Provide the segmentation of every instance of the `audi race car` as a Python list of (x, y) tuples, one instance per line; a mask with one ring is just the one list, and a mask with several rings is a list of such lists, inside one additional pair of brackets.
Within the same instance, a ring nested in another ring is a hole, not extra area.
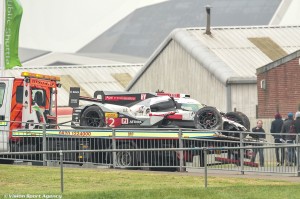
[(74, 108), (72, 118), (72, 125), (74, 128), (85, 127), (116, 127), (139, 128), (143, 127), (147, 128), (151, 127), (164, 128), (185, 128), (210, 129), (232, 131), (247, 131), (250, 127), (250, 123), (248, 117), (244, 114), (240, 112), (229, 112), (225, 114), (213, 107), (204, 105), (184, 94), (156, 93), (141, 93), (119, 92), (111, 92), (95, 91), (94, 98), (80, 97), (80, 100), (83, 100), (93, 102), (82, 106)]

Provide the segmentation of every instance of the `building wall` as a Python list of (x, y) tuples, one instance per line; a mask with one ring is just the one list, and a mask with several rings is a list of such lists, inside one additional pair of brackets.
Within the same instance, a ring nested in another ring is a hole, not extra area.
[[(299, 80), (300, 74), (299, 57), (287, 62), (258, 75), (257, 87), (258, 93), (258, 116), (261, 118), (273, 118), (274, 114), (278, 111), (285, 117), (289, 111), (294, 113), (298, 110), (300, 103), (300, 82)], [(261, 81), (265, 79), (266, 85), (265, 89), (261, 89)]]
[(136, 91), (141, 92), (146, 91), (150, 91), (154, 92), (158, 90), (162, 90), (166, 92), (172, 92), (190, 94), (192, 98), (196, 99), (202, 103), (209, 105), (214, 106), (223, 111), (226, 111), (226, 86), (223, 84), (213, 75), (203, 67), (180, 46), (179, 44), (172, 40), (144, 73), (133, 86), (129, 91)]
[(257, 85), (255, 84), (234, 84), (232, 85), (231, 86), (231, 102), (232, 110), (237, 109), (235, 110), (240, 111), (247, 115), (250, 118), (256, 118), (257, 95)]

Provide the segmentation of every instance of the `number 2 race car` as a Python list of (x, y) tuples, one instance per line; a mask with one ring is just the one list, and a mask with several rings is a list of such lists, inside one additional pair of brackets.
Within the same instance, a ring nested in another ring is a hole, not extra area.
[(95, 91), (94, 98), (80, 97), (81, 100), (92, 101), (89, 104), (74, 108), (72, 118), (72, 125), (74, 128), (107, 127), (147, 128), (151, 127), (162, 128), (185, 128), (208, 129), (232, 131), (247, 131), (250, 127), (250, 123), (248, 117), (244, 114), (240, 112), (233, 112), (223, 113), (213, 107), (204, 105), (184, 94), (160, 93), (142, 93), (120, 92), (111, 92)]

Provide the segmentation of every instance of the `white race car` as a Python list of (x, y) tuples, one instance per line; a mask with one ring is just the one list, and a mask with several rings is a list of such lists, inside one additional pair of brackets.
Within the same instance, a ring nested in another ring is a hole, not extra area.
[(96, 98), (80, 98), (94, 102), (80, 107), (74, 108), (72, 120), (73, 127), (121, 127), (140, 128), (138, 127), (176, 128), (180, 127), (185, 128), (208, 129), (231, 131), (245, 131), (249, 130), (250, 124), (248, 117), (240, 112), (235, 112), (223, 113), (213, 107), (204, 105), (184, 94), (156, 93), (145, 93), (113, 92), (105, 93), (102, 91), (96, 91), (94, 97)]

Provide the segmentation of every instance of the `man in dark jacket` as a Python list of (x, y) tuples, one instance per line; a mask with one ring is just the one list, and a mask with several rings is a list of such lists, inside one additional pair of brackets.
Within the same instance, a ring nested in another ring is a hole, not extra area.
[[(252, 132), (254, 132), (254, 134), (248, 134), (252, 137), (258, 140), (265, 139), (265, 131), (262, 127), (263, 123), (262, 120), (258, 120), (257, 122), (257, 126), (253, 128), (252, 127)], [(255, 162), (257, 152), (258, 153), (259, 153), (260, 166), (263, 167), (264, 165), (264, 155), (262, 147), (261, 149), (253, 149), (253, 153), (252, 155), (251, 162)], [(258, 146), (260, 145), (255, 145)]]
[[(300, 111), (296, 112), (295, 117), (296, 119), (294, 123), (296, 132), (298, 134), (300, 134), (300, 112), (298, 112)], [(299, 144), (299, 141), (298, 142)]]
[[(288, 117), (284, 122), (282, 128), (281, 133), (284, 133), (283, 138), (286, 142), (288, 144), (293, 144), (295, 140), (295, 135), (293, 133), (295, 132), (291, 132), (292, 127), (294, 124), (293, 113), (289, 112), (291, 113), (288, 113)], [(292, 166), (293, 162), (295, 162), (295, 148), (289, 147), (288, 150), (288, 155), (286, 165), (288, 166)]]
[[(283, 121), (281, 116), (280, 113), (276, 113), (274, 117), (275, 117), (275, 121), (274, 119), (271, 124), (271, 129), (270, 131), (274, 138), (275, 145), (282, 144), (281, 139), (282, 141), (282, 136), (280, 134), (283, 124)], [(275, 148), (276, 159), (277, 161), (277, 166), (285, 164), (284, 163), (284, 149), (282, 148)], [(279, 149), (281, 152), (281, 158), (280, 160)]]

